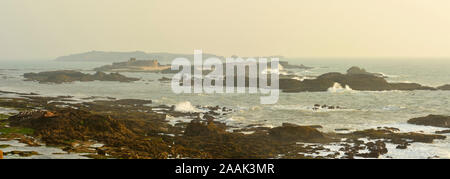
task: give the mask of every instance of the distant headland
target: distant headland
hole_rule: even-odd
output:
[[[89,52],[73,54],[65,56],[58,57],[54,60],[59,61],[70,61],[93,62],[127,62],[130,58],[134,58],[138,60],[151,59],[157,59],[160,63],[164,64],[168,64],[176,58],[182,58],[193,59],[193,54],[169,53],[164,52],[158,53],[149,53],[141,51],[125,52],[117,52],[95,51],[91,51]],[[225,59],[226,57],[213,54],[203,53],[203,58],[205,59],[209,58],[214,57],[221,59]],[[281,60],[285,58],[282,56],[269,56],[266,58],[277,57]],[[242,58],[247,58],[246,56]],[[232,56],[235,57],[237,56]]]

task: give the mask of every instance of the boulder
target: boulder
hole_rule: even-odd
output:
[[[269,130],[269,136],[276,140],[287,141],[297,142],[298,141],[309,141],[319,139],[324,139],[325,137],[323,133],[312,127],[308,126],[300,126],[292,124],[284,123],[282,126],[273,128]]]

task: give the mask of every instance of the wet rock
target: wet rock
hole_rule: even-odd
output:
[[[118,99],[120,100],[115,100],[111,101],[111,103],[123,105],[138,106],[140,106],[148,104],[152,104],[152,100],[135,99]]]
[[[306,127],[309,127],[317,129],[323,128],[323,126],[319,125],[310,125]]]
[[[96,151],[98,155],[104,155],[102,156],[106,155],[106,150],[99,148],[97,148]]]
[[[341,134],[339,135],[344,136],[347,138],[359,138],[380,139],[385,139],[395,144],[402,144],[406,142],[410,142],[409,143],[413,142],[432,143],[434,139],[435,140],[439,140],[446,139],[446,136],[441,135],[427,134],[416,133],[412,132],[404,133],[399,133],[384,129],[369,129],[361,131],[356,131],[351,133],[345,134]]]
[[[203,116],[203,120],[204,119],[208,121],[211,121],[215,119],[216,118],[210,115],[206,114]]]
[[[377,127],[377,129],[383,129],[388,130],[394,132],[399,132],[400,130],[400,129],[392,127]]]
[[[436,115],[429,115],[425,117],[414,118],[407,121],[408,123],[412,124],[430,126],[441,127],[450,128],[450,116]]]
[[[21,137],[19,140],[19,142],[26,144],[29,146],[35,147],[37,146],[41,146],[36,140],[30,137]]]

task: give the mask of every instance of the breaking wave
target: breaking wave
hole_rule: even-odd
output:
[[[344,88],[340,83],[335,82],[332,87],[328,88],[328,92],[336,93],[341,92],[353,91],[353,89],[349,88],[351,87],[347,85],[346,84]]]
[[[175,106],[174,110],[180,112],[200,112],[199,110],[192,105],[189,101],[184,101],[186,102],[181,102],[175,105]]]

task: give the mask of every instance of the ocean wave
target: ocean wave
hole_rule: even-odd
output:
[[[288,72],[285,71],[283,66],[280,64],[278,64],[278,68],[276,69],[274,69],[268,68],[261,72],[263,74],[273,74],[284,75],[288,75]]]
[[[298,77],[293,77],[292,79],[300,81],[303,81],[307,78],[305,77],[300,77],[302,78]]]
[[[181,102],[175,105],[175,106],[174,110],[180,112],[201,112],[201,111],[193,106],[189,101],[184,101],[186,102]]]
[[[343,92],[348,92],[355,91],[349,87],[351,86],[345,85],[345,87],[344,87],[339,83],[335,82],[332,87],[328,88],[328,92],[336,93]]]

